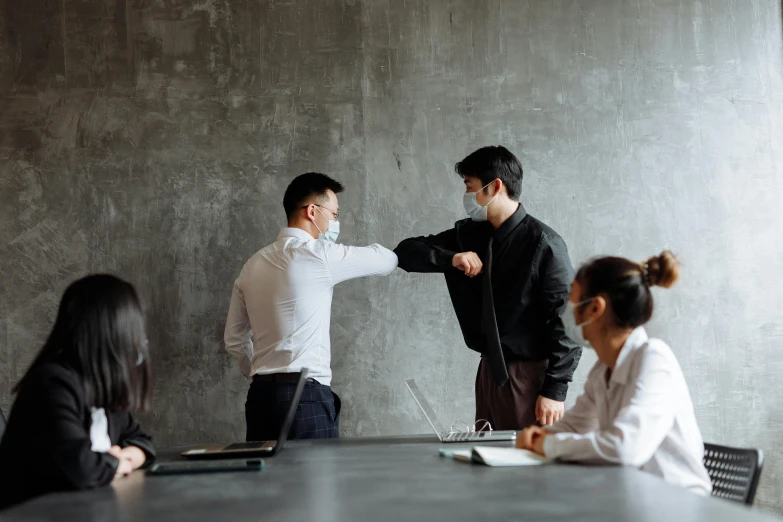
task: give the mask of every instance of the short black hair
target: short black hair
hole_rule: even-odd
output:
[[[315,172],[309,172],[298,176],[290,183],[286,190],[283,201],[283,204],[288,220],[301,208],[305,201],[313,197],[321,198],[330,190],[336,194],[338,194],[344,191],[344,185],[324,174]]]
[[[137,293],[131,284],[111,275],[91,275],[72,283],[64,293],[53,328],[47,340],[26,374],[15,388],[16,393],[23,384],[26,377],[40,364],[46,362],[60,362],[73,368],[81,377],[87,404],[96,408],[103,408],[109,411],[147,410],[151,387],[151,371],[143,316]]]
[[[516,156],[503,146],[485,146],[473,152],[455,165],[455,172],[462,177],[470,176],[478,178],[484,186],[499,178],[506,187],[510,199],[518,200],[521,192],[523,177],[523,168]]]

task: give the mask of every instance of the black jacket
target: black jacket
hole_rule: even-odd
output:
[[[3,485],[0,489],[0,509],[48,492],[89,489],[107,485],[113,480],[119,461],[109,454],[92,452],[91,448],[90,429],[92,420],[90,407],[86,404],[80,375],[69,366],[56,362],[42,362],[25,378],[9,416],[7,428],[0,445],[0,474]],[[129,412],[106,412],[109,434],[112,444],[122,447],[135,446],[143,450],[147,457],[146,467],[154,461],[155,455],[150,436],[144,433]]]
[[[489,238],[493,235],[492,287],[497,325],[505,360],[549,360],[541,395],[559,401],[565,400],[568,387],[581,355],[581,348],[566,337],[559,315],[568,300],[574,273],[564,241],[554,230],[528,214],[520,204],[519,209],[496,231],[489,222],[476,222],[469,219],[458,221],[454,228],[433,236],[412,238],[403,241],[395,250],[399,260],[399,267],[408,272],[431,272],[444,273],[451,299],[467,346],[483,354],[487,343],[481,326],[483,274],[471,279],[451,265],[455,253],[476,252],[485,264]]]

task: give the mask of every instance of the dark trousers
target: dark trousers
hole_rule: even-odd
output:
[[[489,365],[482,356],[477,373],[475,388],[476,408],[476,421],[483,420],[490,421],[493,430],[519,430],[536,423],[535,407],[538,396],[543,384],[549,361],[511,361],[507,362],[509,381],[501,387],[496,385]],[[479,422],[475,428],[480,429],[483,423]]]
[[[246,440],[251,441],[277,440],[297,384],[293,381],[253,381],[248,392],[245,408],[247,429]],[[339,434],[338,424],[341,405],[339,397],[331,391],[331,387],[320,384],[316,381],[307,381],[287,439],[337,438]]]

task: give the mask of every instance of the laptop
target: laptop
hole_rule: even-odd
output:
[[[446,443],[457,442],[461,443],[479,441],[485,442],[508,441],[515,441],[517,436],[517,432],[512,430],[504,431],[453,432],[444,430],[436,416],[430,405],[417,385],[414,379],[407,379],[405,383],[412,396],[441,442]]]
[[[282,450],[293,422],[307,379],[308,368],[302,368],[287,414],[281,427],[277,441],[240,442],[229,444],[203,444],[182,452],[181,456],[190,459],[205,459],[240,458],[264,456],[273,456]]]

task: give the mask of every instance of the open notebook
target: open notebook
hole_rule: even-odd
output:
[[[440,449],[439,452],[442,457],[448,457],[458,461],[481,464],[494,467],[505,466],[529,466],[545,464],[552,460],[527,450],[512,448],[481,446],[476,446],[472,448],[462,450]]]

